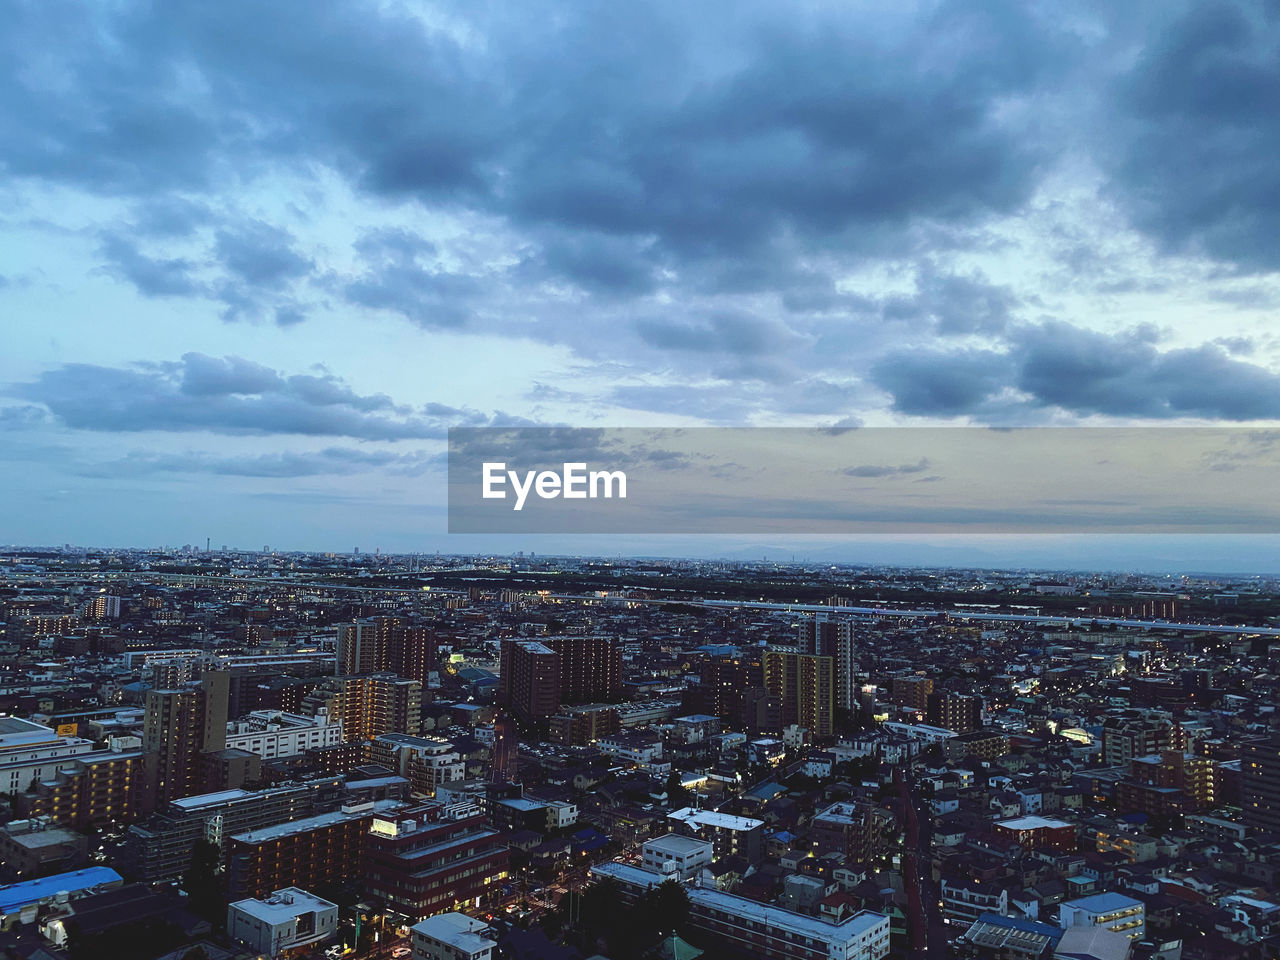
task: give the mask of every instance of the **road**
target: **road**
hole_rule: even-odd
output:
[[[900,770],[895,770],[895,781],[902,804],[902,823],[905,837],[903,863],[904,884],[908,902],[907,920],[909,956],[915,960],[945,960],[948,954],[948,931],[939,909],[940,893],[938,886],[932,878],[931,859],[933,821],[929,803],[910,786]]]

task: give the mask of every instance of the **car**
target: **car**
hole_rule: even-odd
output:
[[[391,957],[396,958],[402,958],[410,956],[411,952],[411,948],[407,946],[402,945],[394,948],[391,953]]]

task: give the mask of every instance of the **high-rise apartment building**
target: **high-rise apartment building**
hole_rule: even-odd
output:
[[[430,672],[435,669],[437,654],[436,638],[430,628],[394,617],[375,617],[344,624],[339,627],[336,675],[350,675],[388,673],[417,681],[425,686]]]
[[[1250,738],[1241,744],[1241,770],[1240,789],[1241,801],[1245,822],[1256,831],[1280,835],[1280,736]]]
[[[156,805],[199,793],[203,790],[202,774],[203,755],[225,749],[227,725],[228,674],[221,671],[204,671],[199,682],[183,688],[147,691],[143,735],[143,751],[149,784]]]
[[[226,850],[229,895],[232,900],[263,896],[273,890],[290,885],[311,889],[341,882],[360,867],[366,837],[375,816],[391,816],[403,806],[397,802],[388,800],[346,804],[338,810],[248,831],[230,836]]]
[[[832,656],[834,652],[842,627],[846,625],[846,621],[829,619],[824,616],[815,616],[801,621],[797,626],[797,637],[796,644],[799,651],[803,653]]]
[[[922,712],[926,711],[929,697],[933,692],[933,678],[914,675],[893,677],[891,688],[891,695],[893,702],[904,707]]]
[[[539,641],[508,640],[502,644],[500,670],[500,702],[522,720],[532,723],[555,714],[560,706],[560,655],[555,651]]]
[[[79,755],[68,765],[59,765],[57,772],[32,783],[30,792],[19,795],[19,807],[27,817],[46,817],[54,823],[80,828],[131,823],[145,813],[151,800],[146,791],[147,784],[142,753],[136,750],[99,750]]]
[[[603,636],[561,636],[542,638],[540,642],[560,656],[560,700],[564,703],[585,703],[616,700],[622,691],[621,646],[615,638]]]
[[[780,721],[783,726],[797,724],[808,729],[813,737],[820,738],[829,737],[833,734],[835,694],[833,657],[808,654],[785,650],[771,650],[765,653],[763,667],[765,687],[769,694],[778,698],[780,705]]]
[[[193,846],[198,839],[205,839],[224,851],[231,835],[338,810],[341,805],[359,803],[375,799],[397,799],[407,795],[409,784],[402,780],[385,787],[380,784],[346,784],[339,778],[323,778],[253,790],[228,790],[195,796],[172,802],[143,823],[135,824],[130,828],[120,852],[120,859],[129,874],[149,883],[178,878],[190,866]]]
[[[963,733],[979,729],[982,725],[982,700],[979,696],[943,691],[929,693],[926,703],[926,722],[931,725]]]
[[[682,710],[715,716],[731,726],[744,725],[744,696],[749,689],[763,687],[763,671],[761,662],[757,657],[741,656],[719,656],[708,659],[699,666],[699,686],[690,689],[682,700]]]
[[[1106,717],[1103,723],[1103,761],[1106,765],[1128,767],[1134,758],[1164,753],[1174,747],[1172,724],[1168,715],[1153,711],[1126,711]]]
[[[422,686],[420,682],[387,674],[328,677],[302,700],[301,713],[318,717],[323,709],[328,717],[341,723],[343,743],[360,742],[388,733],[418,734],[421,729]]]
[[[527,722],[539,722],[559,711],[560,703],[580,703],[616,700],[621,692],[621,649],[616,639],[597,636],[544,637],[536,641],[511,639],[502,643],[499,692],[499,702]]]
[[[844,710],[852,711],[857,708],[857,676],[860,668],[857,659],[857,646],[854,620],[848,616],[832,619],[822,615],[800,621],[797,627],[797,646],[800,652],[833,658],[836,706]]]

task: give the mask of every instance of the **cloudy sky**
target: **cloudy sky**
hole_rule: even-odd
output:
[[[642,3],[220,3],[32,0],[11,5],[0,40],[0,406],[0,542],[272,545],[313,548],[444,549],[442,435],[450,425],[550,423],[586,426],[1268,424],[1280,423],[1280,117],[1280,6],[1258,3]]]

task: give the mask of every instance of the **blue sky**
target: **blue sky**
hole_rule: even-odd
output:
[[[1280,415],[1276,305],[1280,298],[1279,17],[1275,3],[752,4],[74,3],[44,0],[14,4],[0,43],[0,426],[8,467],[0,484],[0,542],[199,543],[443,548],[441,438],[450,425],[553,423],[578,425],[1275,424]]]

